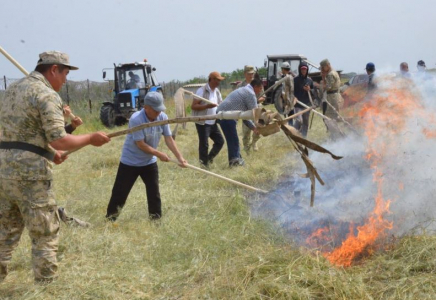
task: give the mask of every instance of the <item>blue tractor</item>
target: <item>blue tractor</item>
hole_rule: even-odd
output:
[[[114,97],[112,102],[104,102],[100,111],[100,118],[102,122],[106,127],[111,128],[115,126],[120,126],[126,124],[133,113],[141,109],[143,105],[144,96],[150,91],[157,91],[162,93],[162,88],[157,81],[154,72],[156,69],[154,68],[144,60],[144,62],[139,62],[115,65],[114,66],[114,78],[113,95]],[[103,69],[103,79],[106,79],[106,71]]]

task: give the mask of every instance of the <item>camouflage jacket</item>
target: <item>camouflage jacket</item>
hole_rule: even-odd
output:
[[[288,111],[292,110],[294,107],[294,83],[293,76],[289,74],[282,76],[287,78],[284,80],[282,94],[284,98],[284,108],[287,112]]]
[[[337,72],[335,70],[331,69],[331,70],[326,76],[326,90],[327,92],[334,91],[339,91],[341,85],[341,81],[339,76]]]
[[[246,86],[248,84],[246,80],[243,80],[243,81],[237,84],[236,89],[242,87]]]
[[[0,102],[0,124],[2,141],[9,142],[23,142],[35,145],[50,151],[55,152],[49,147],[49,143],[65,136],[64,121],[62,106],[62,101],[60,97],[43,75],[35,71],[28,76],[9,86],[4,97]],[[0,178],[20,180],[52,180],[52,163],[43,157],[31,152],[15,149],[0,149]]]

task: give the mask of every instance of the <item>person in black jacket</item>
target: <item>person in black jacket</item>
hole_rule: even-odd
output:
[[[298,69],[299,73],[294,79],[294,96],[301,102],[309,106],[313,106],[312,105],[309,94],[313,88],[313,83],[312,79],[308,75],[308,64],[305,62],[301,62]],[[307,135],[309,124],[310,110],[294,119],[294,127],[301,132],[301,133],[305,138]],[[304,107],[297,103],[295,105],[295,113],[304,110]]]

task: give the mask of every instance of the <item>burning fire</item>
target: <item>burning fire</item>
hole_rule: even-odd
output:
[[[374,198],[374,209],[368,216],[364,224],[359,226],[350,225],[349,231],[345,239],[340,246],[329,252],[325,252],[324,256],[333,264],[341,266],[349,266],[363,256],[373,253],[377,241],[386,236],[387,232],[393,227],[393,223],[385,219],[389,212],[391,200],[383,198],[383,190],[386,185],[383,178],[387,169],[386,160],[395,158],[398,147],[395,141],[397,137],[405,132],[407,123],[413,116],[423,119],[432,124],[436,124],[425,110],[421,102],[421,97],[415,93],[411,82],[401,79],[383,78],[383,86],[379,88],[378,92],[366,100],[359,108],[355,108],[352,117],[359,120],[359,125],[362,129],[367,139],[367,146],[365,158],[369,163],[373,172],[373,179],[377,188],[377,193]],[[308,245],[319,244],[320,240],[332,239],[331,228],[326,227],[316,230],[306,241]],[[426,137],[436,137],[436,131],[423,131]],[[399,192],[404,188],[403,183],[399,183]]]

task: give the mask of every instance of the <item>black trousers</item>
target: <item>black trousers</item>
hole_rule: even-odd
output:
[[[115,181],[112,191],[112,195],[108,205],[106,218],[115,221],[125,204],[129,194],[138,176],[140,176],[145,185],[148,205],[148,211],[151,219],[157,219],[162,216],[161,207],[161,201],[159,187],[159,176],[157,162],[143,167],[128,166],[120,162]]]
[[[210,161],[219,153],[222,148],[224,144],[224,139],[216,123],[212,125],[206,124],[202,125],[196,124],[196,127],[199,139],[199,159],[201,163],[207,166]],[[213,147],[209,153],[209,137],[214,142]]]

